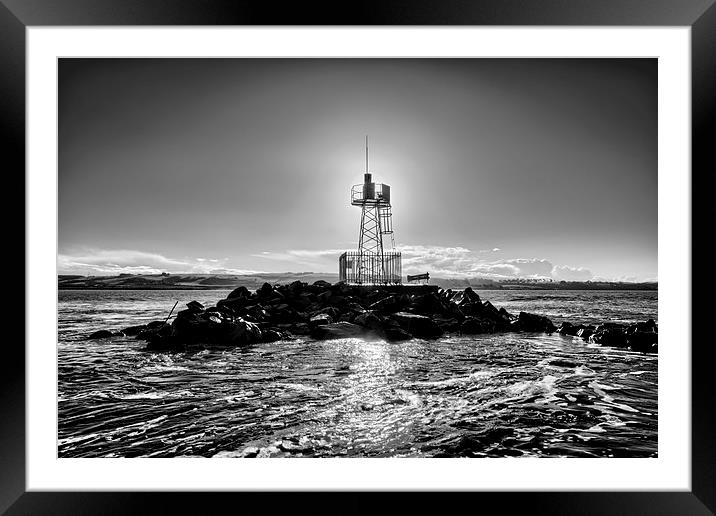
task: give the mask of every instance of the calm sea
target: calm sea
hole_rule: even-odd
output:
[[[93,330],[123,327],[166,317],[175,300],[181,305],[194,299],[211,306],[230,291],[60,291],[58,350],[59,457],[175,457],[179,456],[340,457],[523,457],[654,457],[657,453],[657,356],[586,344],[581,339],[543,334],[500,334],[393,343],[352,339],[319,342],[309,338],[231,349],[217,349],[173,354],[144,352],[145,343],[131,338],[91,341],[84,339]],[[478,291],[481,297],[516,314],[521,310],[546,315],[556,322],[640,321],[657,317],[657,292],[547,291]]]

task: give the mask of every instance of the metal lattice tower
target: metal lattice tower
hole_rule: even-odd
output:
[[[368,167],[368,143],[366,135],[366,166],[363,184],[354,185],[351,190],[351,204],[361,207],[361,219],[357,253],[344,253],[339,260],[339,276],[341,281],[362,284],[401,283],[401,258],[400,253],[395,252],[392,225],[392,216],[389,185],[374,182]],[[391,235],[390,250],[386,251],[383,238],[387,234]]]

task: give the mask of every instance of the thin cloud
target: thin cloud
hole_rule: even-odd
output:
[[[80,252],[59,254],[57,261],[59,274],[103,274],[107,275],[126,274],[158,274],[163,272],[176,273],[213,274],[217,273],[226,274],[249,274],[259,272],[249,270],[226,267],[226,259],[203,258],[183,259],[172,258],[156,253],[124,249],[111,250],[107,249],[88,249]]]

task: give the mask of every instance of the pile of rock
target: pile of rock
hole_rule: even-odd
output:
[[[503,308],[498,309],[488,301],[482,301],[477,293],[469,287],[462,291],[443,290],[436,287],[376,288],[318,281],[312,284],[296,281],[290,284],[274,286],[266,283],[254,293],[240,286],[214,306],[207,308],[195,301],[188,303],[186,309],[179,312],[172,322],[155,321],[143,326],[126,327],[121,333],[147,341],[149,350],[180,350],[193,345],[202,344],[234,346],[287,339],[302,335],[320,339],[360,337],[399,341],[414,338],[437,338],[447,333],[460,334],[478,334],[515,331],[552,333],[558,330],[547,317],[523,312],[516,316],[509,313]],[[629,333],[628,345],[646,347],[645,329]],[[574,327],[565,322],[559,332],[571,336]],[[114,336],[103,331],[92,334],[90,339]],[[593,335],[602,335],[602,330],[592,329]],[[607,341],[611,342],[611,337],[596,337]]]
[[[579,337],[588,342],[612,347],[627,348],[635,351],[653,353],[658,353],[658,326],[652,318],[647,321],[629,325],[613,323],[605,323],[598,325],[574,325],[568,322],[562,323],[557,331],[563,335]]]

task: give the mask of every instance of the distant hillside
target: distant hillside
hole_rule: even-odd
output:
[[[266,273],[246,275],[202,274],[153,274],[149,275],[121,274],[117,276],[94,276],[58,275],[58,289],[63,290],[113,289],[124,290],[189,290],[232,289],[242,285],[252,290],[260,287],[263,283],[280,284],[290,283],[297,280],[308,283],[321,280],[333,283],[338,281],[338,274],[305,272],[295,273]],[[504,280],[498,281],[481,278],[456,279],[452,278],[431,278],[429,283],[447,289],[463,289],[469,286],[477,290],[637,290],[658,290],[658,283],[585,282],[565,282],[525,280]]]
[[[248,275],[176,274],[160,274],[144,275],[122,274],[118,276],[92,276],[58,275],[58,286],[59,290],[86,289],[156,290],[184,290],[231,289],[241,286],[251,289],[259,288],[263,283],[290,283],[297,280],[310,283],[320,280],[328,281],[332,283],[338,281],[338,274],[306,273],[269,273]]]

